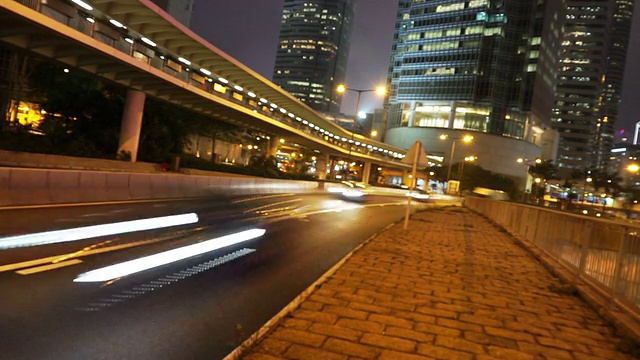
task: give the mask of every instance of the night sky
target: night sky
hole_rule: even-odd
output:
[[[269,79],[272,77],[284,0],[196,0],[191,26],[194,31],[217,47]],[[359,89],[373,89],[386,83],[397,4],[397,0],[358,0],[357,5],[346,76],[347,87]],[[634,12],[634,22],[631,32],[632,36],[628,54],[623,91],[623,97],[617,129],[624,128],[630,138],[633,131],[634,123],[640,121],[640,3],[637,3]],[[382,107],[382,99],[373,93],[364,93],[361,100],[361,110],[369,112],[378,107]],[[349,92],[343,96],[342,113],[355,114],[356,93]]]

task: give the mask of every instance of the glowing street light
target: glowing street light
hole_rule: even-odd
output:
[[[379,95],[383,95],[386,94],[386,87],[379,87],[375,89],[355,89],[346,87],[344,84],[340,84],[336,89],[338,93],[344,93],[347,91],[353,91],[358,93],[356,104],[355,112],[356,118],[354,121],[354,125],[351,134],[351,140],[349,143],[348,161],[350,161],[353,145],[353,141],[355,133],[357,120],[360,110],[359,112],[361,97],[362,93],[367,92],[375,92]]]
[[[447,178],[447,182],[450,180],[451,168],[454,159],[455,147],[457,141],[460,140],[464,142],[465,143],[469,143],[473,141],[474,137],[470,135],[466,135],[460,138],[452,138],[445,134],[441,134],[439,138],[442,140],[446,140],[451,139],[452,141],[451,153],[448,167]]]

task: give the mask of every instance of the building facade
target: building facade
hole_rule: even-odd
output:
[[[543,1],[539,0],[400,0],[398,11],[388,79],[389,93],[387,105],[389,112],[385,142],[403,147],[409,146],[417,139],[421,139],[427,150],[443,154],[446,163],[459,161],[473,152],[480,166],[489,170],[516,177],[524,177],[527,168],[514,166],[517,157],[534,158],[541,156],[543,144],[554,143],[548,139],[543,142],[543,133],[549,126],[553,104],[564,7],[564,0]],[[472,134],[476,140],[453,154],[451,142],[465,134]],[[451,140],[447,142],[437,140],[440,134],[448,135]]]
[[[191,19],[194,6],[194,0],[150,0],[157,5],[174,18],[187,27],[190,27]]]
[[[552,125],[560,133],[558,164],[561,175],[568,177],[572,172],[589,170],[608,171],[610,155],[614,142],[614,129],[618,116],[618,108],[621,98],[622,85],[633,10],[634,0],[567,0],[567,8],[556,98],[553,114]]]
[[[337,86],[344,82],[351,30],[355,9],[354,0],[285,0],[281,23],[281,27],[273,77],[274,82],[314,109],[326,113],[339,113],[341,100],[336,91]]]

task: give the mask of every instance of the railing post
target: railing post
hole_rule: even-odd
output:
[[[628,230],[626,226],[623,229],[622,237],[620,240],[620,244],[617,255],[613,277],[611,293],[612,296],[615,300],[617,297],[617,287],[622,265],[623,254],[625,250]]]
[[[584,274],[585,274],[585,268],[591,242],[593,224],[591,221],[587,221],[584,226],[583,237],[580,242],[581,246],[581,256],[580,263],[578,268],[577,277],[578,278]]]

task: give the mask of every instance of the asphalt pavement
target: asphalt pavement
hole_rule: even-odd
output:
[[[405,231],[401,222],[387,229],[355,250],[293,301],[226,359],[255,360],[298,359],[346,360],[351,359],[405,360],[448,359],[575,359],[633,359],[633,355],[623,352],[628,344],[627,340],[617,336],[609,325],[579,297],[550,273],[509,235],[479,216],[462,207],[444,207],[422,211],[412,217]]]

